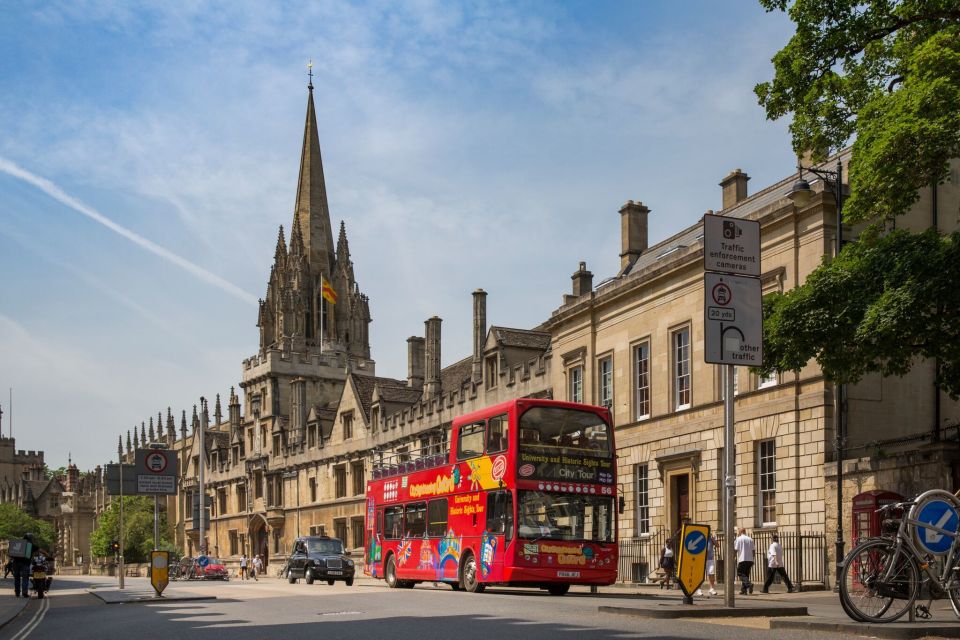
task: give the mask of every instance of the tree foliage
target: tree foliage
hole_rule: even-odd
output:
[[[843,211],[845,221],[881,223],[908,210],[920,189],[946,180],[949,160],[960,157],[960,3],[956,0],[812,0],[759,0],[767,10],[784,10],[796,24],[796,34],[773,59],[775,74],[773,81],[758,84],[755,91],[770,120],[793,114],[790,127],[795,151],[800,155],[811,150],[818,161],[855,138],[849,169],[850,196]]]
[[[843,383],[856,382],[865,374],[875,371],[885,375],[904,375],[918,357],[937,358],[936,383],[955,398],[960,397],[960,287],[960,233],[944,236],[931,229],[919,235],[897,230],[870,242],[849,245],[838,257],[816,269],[802,285],[786,293],[767,296],[764,301],[764,372],[801,369],[813,357],[827,378]]]
[[[33,533],[35,544],[46,551],[54,553],[55,532],[54,528],[50,523],[34,518],[12,503],[1,503],[0,508],[0,539],[12,539],[21,538],[27,533]]]
[[[153,516],[154,504],[151,498],[144,496],[124,496],[123,501],[123,532],[124,559],[129,562],[144,562],[148,560],[154,547],[153,528]],[[119,540],[120,525],[119,510],[119,500],[114,500],[101,516],[97,527],[90,536],[92,554],[97,557],[113,556],[110,546],[113,540]],[[160,511],[160,548],[173,551],[174,548],[165,510]]]

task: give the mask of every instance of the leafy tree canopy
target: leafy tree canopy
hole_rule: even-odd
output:
[[[904,375],[918,357],[938,358],[937,384],[954,398],[960,398],[960,287],[960,233],[944,236],[931,229],[919,235],[897,230],[870,242],[848,245],[837,258],[814,271],[802,285],[784,294],[771,294],[764,299],[764,372],[799,370],[814,357],[828,379],[843,383],[856,382],[866,373],[877,372],[886,375]]]
[[[50,523],[34,518],[12,503],[1,503],[0,508],[0,539],[12,539],[21,538],[27,533],[33,533],[35,544],[49,553],[54,553],[55,531]]]
[[[794,0],[759,0],[766,9],[786,11],[796,25],[795,35],[774,58],[775,78],[754,88],[769,120],[792,114],[791,132],[795,151],[800,155],[812,149],[815,161],[842,147],[855,137],[849,171],[850,196],[843,209],[844,221],[881,223],[908,210],[921,188],[943,182],[948,174],[948,160],[960,157],[960,3],[956,0]]]
[[[124,496],[123,501],[123,532],[124,557],[127,562],[144,562],[149,560],[150,554],[154,547],[153,528],[153,500],[146,496]],[[113,540],[119,540],[119,500],[114,500],[101,516],[97,527],[91,535],[91,550],[95,557],[109,557],[113,555],[110,546]],[[168,523],[165,510],[160,511],[160,549],[174,551],[171,532]]]

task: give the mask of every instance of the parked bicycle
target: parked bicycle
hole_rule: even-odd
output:
[[[949,598],[955,614],[960,618],[960,515],[960,500],[945,490],[932,490],[923,493],[914,500],[888,505],[878,510],[881,514],[901,516],[884,520],[883,535],[860,542],[845,558],[841,569],[840,602],[847,615],[858,622],[893,622],[912,610],[920,618],[929,618],[932,600]],[[926,604],[913,605],[921,595],[927,600]]]

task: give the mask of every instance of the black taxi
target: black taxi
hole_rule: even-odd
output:
[[[285,576],[289,583],[295,583],[302,577],[308,585],[317,580],[324,580],[331,585],[336,581],[344,581],[348,587],[354,583],[355,564],[340,539],[324,536],[303,536],[295,541],[292,553],[288,560]]]

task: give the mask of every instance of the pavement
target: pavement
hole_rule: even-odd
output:
[[[960,638],[960,623],[948,600],[934,601],[931,606],[932,615],[931,619],[910,621],[906,615],[900,620],[890,623],[876,624],[855,622],[844,613],[838,600],[839,596],[831,591],[805,591],[789,594],[783,591],[762,594],[758,591],[751,595],[737,595],[732,609],[723,606],[722,589],[718,596],[707,598],[694,598],[694,605],[683,604],[682,592],[675,590],[661,590],[643,585],[617,586],[600,588],[600,594],[612,592],[619,593],[625,598],[630,591],[636,593],[637,603],[624,606],[598,606],[600,613],[662,619],[667,618],[707,621],[711,619],[738,618],[765,619],[771,630],[785,629],[824,632],[897,639],[911,639],[931,636],[951,638]]]

